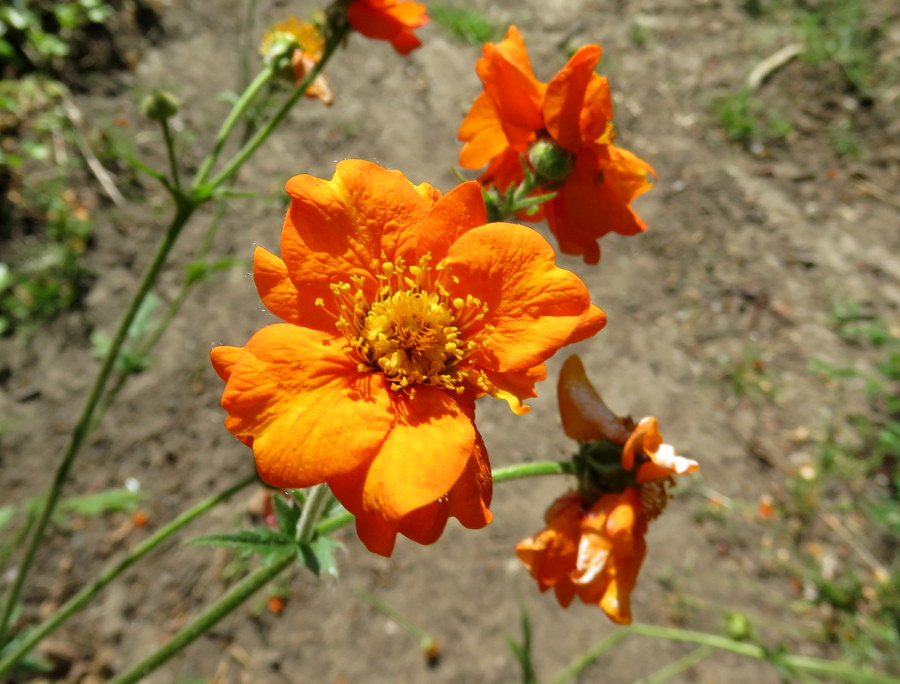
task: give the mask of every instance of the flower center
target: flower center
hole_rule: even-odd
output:
[[[444,268],[439,264],[434,267],[429,266],[430,255],[426,255],[415,265],[407,267],[402,259],[371,266],[380,284],[371,298],[364,291],[365,278],[353,276],[350,283],[332,284],[338,307],[337,329],[348,339],[351,355],[358,361],[359,371],[382,372],[396,391],[410,389],[419,383],[462,392],[466,381],[482,384],[469,359],[474,351],[482,346],[480,331],[472,334],[472,324],[484,318],[486,306],[474,296],[452,298],[437,276]]]

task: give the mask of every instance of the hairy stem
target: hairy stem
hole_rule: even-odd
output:
[[[95,412],[131,325],[137,314],[143,301],[154,285],[181,231],[196,209],[196,205],[189,202],[178,202],[176,213],[152,257],[122,318],[82,409],[66,450],[58,466],[21,563],[6,598],[0,618],[0,643],[6,633],[10,619],[47,528],[71,468],[91,429]]]
[[[28,633],[26,637],[16,644],[15,648],[0,661],[0,675],[4,674],[24,657],[42,640],[83,607],[105,587],[135,563],[179,530],[215,506],[251,484],[258,481],[258,476],[254,474],[183,512],[140,544],[129,554],[101,575],[95,582],[81,590],[55,613]]]

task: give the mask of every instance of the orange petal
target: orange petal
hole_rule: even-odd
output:
[[[224,345],[220,345],[213,348],[210,355],[212,364],[214,369],[221,379],[227,382],[239,357],[243,351],[243,347],[237,347]]]
[[[518,30],[513,25],[504,40],[498,44],[486,43],[483,47],[484,56],[476,63],[476,71],[482,82],[485,92],[492,102],[502,125],[506,138],[511,145],[526,143],[533,138],[535,133],[543,128],[541,103],[546,86],[537,81],[531,68],[524,42]]]
[[[361,513],[356,515],[356,527],[357,535],[369,551],[389,558],[394,548],[397,532],[396,526],[390,525],[378,514],[370,513]]]
[[[448,494],[448,514],[458,519],[463,526],[469,529],[480,529],[491,522],[492,514],[489,508],[492,497],[493,481],[487,451],[481,435],[476,428],[474,449],[465,469]]]
[[[460,282],[445,283],[453,296],[465,297],[471,294],[487,305],[487,312],[483,323],[494,327],[486,331],[487,349],[480,353],[477,364],[486,371],[501,373],[524,370],[541,363],[566,343],[590,306],[589,294],[583,282],[574,274],[555,265],[555,254],[551,246],[535,231],[523,226],[501,223],[493,223],[473,229],[462,235],[452,246],[445,261],[451,275]]]
[[[546,379],[547,374],[545,364],[541,363],[526,369],[504,373],[497,373],[489,371],[485,371],[489,385],[489,394],[493,397],[507,401],[512,411],[518,415],[523,415],[529,412],[530,407],[522,403],[529,398],[536,397],[535,383]]]
[[[466,407],[454,396],[442,390],[424,385],[417,385],[413,397],[394,392],[391,397],[394,422],[387,437],[374,458],[366,475],[362,504],[364,510],[377,512],[385,518],[389,524],[394,524],[411,512],[435,501],[448,493],[461,476],[473,454],[475,442],[474,407]]]
[[[510,147],[492,161],[482,175],[478,178],[478,182],[485,186],[493,186],[503,192],[507,191],[510,185],[519,184],[524,178],[524,170],[520,156],[528,149],[526,144],[521,149]],[[537,221],[537,216],[527,216],[523,210],[518,217],[520,220]]]
[[[415,186],[402,174],[362,160],[345,160],[337,164],[333,180],[326,181],[307,175],[296,176],[288,181],[286,188],[293,199],[285,220],[281,242],[282,256],[292,280],[311,307],[319,297],[327,304],[334,300],[329,286],[333,283],[347,282],[355,275],[368,279],[373,290],[376,282],[370,274],[372,258],[394,261],[398,243],[407,242],[416,225],[427,216],[438,196],[432,187]]]
[[[334,318],[327,313],[323,307],[316,306],[314,300],[300,294],[291,280],[285,263],[277,256],[258,246],[254,252],[253,276],[256,287],[262,301],[271,312],[286,322],[317,330],[334,331]],[[333,295],[329,292],[329,302]]]
[[[565,433],[570,437],[580,442],[591,442],[601,440],[605,440],[624,445],[632,433],[623,420],[616,416],[606,405],[586,375],[585,369],[579,356],[573,355],[568,358],[561,368],[558,383],[558,399],[561,419]]]
[[[644,417],[631,433],[624,445],[621,459],[622,467],[626,470],[631,470],[634,466],[636,459],[636,454],[648,455],[657,451],[663,442],[658,426],[658,420],[654,417]]]
[[[623,448],[622,461],[624,469],[631,469],[636,459],[635,454],[640,453],[646,456],[649,460],[644,462],[639,466],[636,479],[638,483],[642,483],[674,475],[691,473],[699,469],[699,464],[695,460],[677,455],[674,448],[670,445],[663,443],[656,417],[645,417],[640,421]]]
[[[383,0],[356,0],[347,7],[347,17],[352,27],[366,37],[390,41],[397,52],[404,55],[421,45],[421,41],[415,36],[413,29],[428,23],[425,6],[411,1]]]
[[[342,342],[321,333],[285,323],[264,327],[252,336],[233,368],[222,397],[222,405],[229,413],[225,426],[238,437],[251,436],[257,467],[263,480],[276,487],[299,488],[326,481],[332,476],[350,471],[372,459],[378,452],[393,422],[387,391],[381,374],[359,374],[354,363],[342,350]]]
[[[459,155],[459,163],[463,168],[476,169],[483,167],[505,150],[508,144],[501,120],[493,103],[486,93],[482,92],[474,101],[460,126],[458,133],[458,139],[464,143]]]
[[[586,149],[577,155],[573,169],[555,198],[546,203],[545,210],[550,228],[559,241],[560,248],[564,253],[583,255],[586,263],[593,264],[599,262],[600,250],[596,241],[611,231],[628,236],[646,230],[646,225],[629,205],[633,199],[652,187],[649,179],[652,169],[632,154],[608,144],[602,154]]]
[[[590,308],[580,319],[578,324],[566,343],[567,345],[576,343],[587,339],[593,336],[606,325],[607,319],[605,312],[595,305],[591,304]]]
[[[491,473],[486,451],[480,435],[476,432],[475,447],[463,473],[445,496],[409,513],[398,521],[389,522],[379,512],[364,510],[363,498],[367,467],[331,479],[330,484],[334,494],[350,512],[356,515],[357,534],[371,552],[390,557],[394,546],[396,534],[400,533],[421,544],[431,544],[439,538],[449,516],[457,517],[462,525],[470,529],[480,529],[491,521],[492,515],[488,508],[491,499],[492,487]]]
[[[593,74],[587,88],[584,99],[584,103],[580,115],[579,126],[581,133],[581,139],[583,143],[604,140],[604,136],[608,136],[613,115],[613,108],[608,80],[604,77]]]
[[[570,571],[574,570],[581,525],[583,498],[576,492],[569,492],[554,501],[545,513],[546,529],[521,541],[516,547],[516,554],[537,581],[543,590],[567,578]]]
[[[405,259],[407,263],[416,263],[421,255],[428,253],[432,256],[432,263],[435,264],[444,257],[455,240],[461,235],[471,229],[486,224],[486,209],[480,186],[475,180],[461,184],[438,199],[426,217],[399,238],[394,252]]]
[[[620,494],[605,495],[594,504],[583,520],[581,546],[579,550],[578,572],[572,575],[580,598],[587,603],[598,603],[610,618],[621,624],[631,623],[630,597],[646,552],[646,543],[644,537],[647,527],[646,517],[643,513],[637,489],[629,488]],[[597,556],[591,557],[592,549],[597,550]]]
[[[588,86],[594,76],[594,70],[601,57],[602,51],[599,45],[588,45],[579,49],[562,69],[548,84],[543,103],[543,114],[546,128],[557,144],[573,153],[579,151],[582,146],[580,120]]]

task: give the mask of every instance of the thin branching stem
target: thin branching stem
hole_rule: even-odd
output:
[[[219,493],[208,498],[179,515],[141,543],[129,554],[107,570],[94,582],[76,594],[52,615],[28,633],[0,662],[0,677],[25,656],[41,641],[82,608],[104,588],[116,578],[155,548],[198,517],[253,483],[258,481],[258,476],[254,473]]]
[[[144,300],[154,285],[172,248],[185,225],[196,209],[196,204],[179,202],[174,216],[145,271],[118,327],[82,409],[66,450],[56,470],[52,484],[43,504],[24,556],[6,598],[0,618],[0,643],[6,633],[10,619],[45,533],[72,465],[80,451],[94,423],[94,414],[129,330]]]

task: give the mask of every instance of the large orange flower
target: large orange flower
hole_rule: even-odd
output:
[[[415,34],[413,30],[424,25],[429,21],[424,5],[407,0],[353,0],[347,8],[347,17],[352,27],[366,37],[389,41],[398,53],[405,55],[420,46],[421,42]]]
[[[600,45],[587,45],[578,50],[561,71],[547,83],[536,80],[521,33],[513,25],[502,42],[485,44],[476,69],[485,90],[474,101],[459,130],[459,139],[465,142],[458,161],[465,168],[477,169],[488,165],[478,181],[505,192],[511,184],[519,184],[524,178],[523,163],[545,166],[528,155],[540,143],[540,153],[554,170],[537,193],[556,191],[556,197],[545,203],[537,214],[519,216],[526,220],[540,220],[545,217],[563,252],[583,256],[587,263],[598,263],[600,256],[599,238],[610,232],[632,236],[647,227],[630,206],[633,199],[651,188],[652,168],[632,153],[613,144],[612,106],[607,78],[593,73],[601,57]]]
[[[695,461],[676,455],[672,446],[663,443],[655,418],[645,418],[636,425],[628,418],[619,418],[609,410],[587,378],[579,357],[573,356],[566,361],[560,373],[559,400],[564,431],[583,445],[576,461],[581,487],[558,498],[545,513],[547,528],[519,543],[515,550],[543,592],[552,587],[560,604],[566,608],[576,595],[586,603],[599,605],[613,621],[625,624],[631,623],[630,597],[646,552],[645,536],[649,522],[661,514],[667,504],[672,475],[693,472],[700,466]]]
[[[528,411],[522,401],[535,395],[534,382],[545,377],[544,361],[563,345],[591,336],[605,324],[604,313],[590,303],[587,289],[577,276],[555,266],[553,249],[534,230],[504,223],[485,224],[485,209],[478,183],[464,183],[445,196],[428,184],[414,185],[402,175],[361,160],[340,161],[331,182],[301,174],[286,184],[292,201],[282,229],[281,258],[259,247],[255,252],[254,281],[266,307],[284,321],[257,331],[243,348],[220,346],[212,350],[213,366],[227,382],[222,399],[228,430],[252,447],[261,478],[279,488],[301,488],[326,481],[342,504],[357,517],[357,533],[370,550],[389,556],[397,531],[423,544],[437,540],[449,516],[457,517],[465,527],[478,528],[488,524],[492,482],[485,447],[474,424],[475,398],[486,394],[505,399],[516,414]]]

